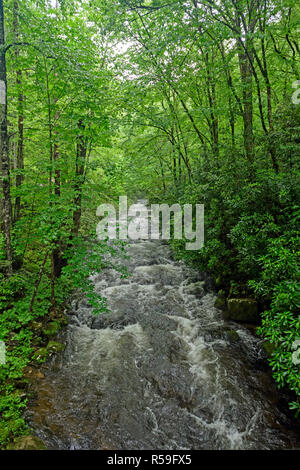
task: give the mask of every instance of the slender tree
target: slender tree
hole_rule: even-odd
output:
[[[7,266],[6,266],[8,275],[12,275],[12,261],[13,261],[11,236],[12,218],[11,196],[10,187],[10,170],[9,147],[7,121],[7,83],[6,60],[5,35],[3,0],[0,0],[0,146],[1,168],[1,177],[2,195],[3,195],[1,203],[2,209],[2,230],[4,238]]]

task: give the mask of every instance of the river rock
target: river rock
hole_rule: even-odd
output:
[[[225,329],[224,335],[227,340],[227,341],[232,342],[236,342],[240,340],[239,334],[238,334],[236,330],[230,329],[226,330]]]
[[[33,355],[33,360],[34,360],[39,363],[45,362],[49,355],[49,350],[48,352],[47,348],[39,348],[38,351],[37,349]]]
[[[192,295],[194,295],[198,297],[202,297],[204,294],[205,293],[204,288],[205,282],[203,281],[200,281],[190,284],[184,288],[184,292],[187,294]]]
[[[225,291],[221,290],[220,290],[216,299],[214,306],[219,309],[224,310],[226,309],[226,298]]]
[[[44,374],[39,370],[32,367],[26,367],[23,374],[25,378],[31,380],[40,379],[44,379]]]
[[[228,318],[235,321],[242,322],[257,323],[259,320],[259,316],[258,311],[257,304],[256,300],[248,298],[232,298],[227,301],[228,314]]]
[[[15,439],[13,443],[12,443],[7,446],[7,450],[45,450],[47,449],[45,444],[41,439],[36,436],[32,435],[27,435],[29,436],[22,436]]]
[[[56,353],[64,351],[65,347],[65,345],[63,343],[55,341],[49,341],[48,345],[47,345],[46,349],[52,353]]]

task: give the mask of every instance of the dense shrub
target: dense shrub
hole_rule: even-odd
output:
[[[287,385],[299,398],[290,405],[299,414],[300,408],[300,385],[299,366],[292,363],[293,344],[300,335],[300,322],[299,313],[300,301],[298,284],[299,252],[299,241],[297,223],[299,219],[299,206],[295,203],[299,198],[299,172],[277,174],[270,170],[257,170],[256,174],[250,178],[246,171],[240,173],[238,181],[234,181],[223,171],[207,175],[208,184],[188,187],[180,202],[205,202],[205,244],[203,249],[198,252],[185,252],[183,241],[172,241],[176,254],[204,270],[208,270],[213,276],[218,287],[225,288],[228,293],[230,287],[244,283],[265,308],[262,314],[262,323],[257,332],[275,346],[269,363],[273,370],[275,379],[280,387]]]

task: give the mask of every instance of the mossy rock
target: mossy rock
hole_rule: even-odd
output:
[[[226,310],[226,300],[225,291],[221,290],[220,290],[216,299],[214,306],[219,309],[224,310]]]
[[[43,326],[43,323],[42,322],[34,321],[33,321],[31,325],[32,330],[36,332],[40,330],[42,330]]]
[[[55,321],[48,323],[44,329],[43,330],[43,334],[46,336],[54,336],[57,334],[61,327],[60,323],[59,323]]]
[[[49,350],[46,348],[39,348],[33,355],[33,360],[34,360],[39,363],[42,363],[46,361],[49,356]]]
[[[258,309],[256,300],[248,298],[232,298],[227,301],[228,314],[228,318],[234,321],[240,322],[251,323],[258,323],[260,318],[258,313]]]
[[[239,334],[235,330],[231,329],[225,331],[225,338],[230,342],[236,342],[240,340]]]
[[[33,435],[28,435],[30,436],[22,436],[15,439],[13,443],[12,443],[7,446],[7,450],[47,450],[45,443],[39,438]]]
[[[265,341],[262,345],[263,348],[265,352],[268,357],[271,357],[276,348],[276,346],[272,343],[268,341]]]
[[[46,348],[49,352],[53,353],[57,353],[61,352],[65,350],[65,345],[63,343],[54,341],[49,341],[49,342]]]

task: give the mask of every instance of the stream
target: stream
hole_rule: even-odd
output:
[[[27,412],[27,420],[37,436],[43,439],[49,449],[159,449],[164,450],[221,449],[281,449],[300,448],[299,439],[286,412],[285,397],[278,392],[267,367],[260,340],[245,327],[223,319],[222,312],[214,307],[216,296],[207,276],[173,259],[169,246],[160,240],[130,241],[127,251],[130,258],[119,262],[126,265],[131,275],[124,279],[114,269],[105,269],[102,273],[92,276],[96,291],[107,298],[110,313],[94,316],[85,298],[73,302],[68,326],[59,338],[66,343],[66,349],[41,368],[45,378],[35,382],[37,397]]]

